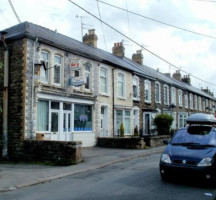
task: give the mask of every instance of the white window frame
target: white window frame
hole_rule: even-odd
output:
[[[190,92],[189,97],[190,101],[189,99],[190,105],[190,109],[194,109],[193,96],[192,92],[191,94]]]
[[[125,120],[126,118],[129,119],[130,123],[130,130],[129,128],[130,132],[129,133],[125,132],[124,131],[124,135],[132,135],[133,133],[131,131],[132,124],[131,123],[131,119],[132,115],[131,110],[123,109],[116,109],[115,112],[115,135],[120,135],[120,127],[118,127],[117,126],[117,111],[122,111],[122,120],[124,128],[125,128]],[[130,112],[130,116],[126,116],[125,112]],[[118,132],[118,128],[119,128],[119,134]]]
[[[133,78],[133,100],[140,100],[140,92],[139,81],[139,77],[135,76]],[[137,90],[136,94],[137,94],[135,98],[134,95],[134,86],[136,86],[136,90]]]
[[[198,101],[197,103],[197,97],[198,96],[194,95],[194,109],[197,110],[198,110],[198,103],[197,105]]]
[[[178,103],[179,107],[183,107],[183,95],[181,94],[183,94],[181,89],[179,89],[178,92]]]
[[[124,73],[120,72],[118,72],[117,77],[117,86],[118,98],[125,99],[126,98],[126,94],[124,93],[126,93],[125,90],[125,81],[126,77]],[[119,87],[119,83],[123,84],[122,85],[122,94],[120,94]],[[123,79],[120,79],[120,75],[122,78]]]
[[[100,83],[99,83],[101,86],[101,78],[104,78],[105,80],[105,92],[101,91],[101,87],[99,87],[100,94],[104,95],[108,95],[109,93],[108,81],[109,79],[108,80],[109,76],[109,72],[108,69],[104,67],[100,67],[100,75],[99,74],[100,78],[99,76]],[[101,75],[101,71],[104,70],[106,73],[105,77],[104,75]]]
[[[84,75],[85,79],[84,78],[86,84],[86,74],[88,74],[89,78],[89,88],[86,88],[86,86],[84,83],[84,88],[85,90],[89,90],[89,92],[92,88],[92,66],[91,62],[90,65],[85,66],[87,65],[86,64],[89,62],[86,62],[83,66]],[[87,66],[89,67],[90,70],[89,71],[87,70],[86,69]]]
[[[53,83],[54,85],[61,86],[62,78],[62,71],[63,61],[63,57],[62,56],[58,54],[54,54],[54,62],[53,60],[54,64],[53,77]],[[59,83],[55,83],[55,71],[56,67],[59,67],[60,68],[59,79]],[[55,62],[55,57],[59,57],[61,59],[61,63],[60,64]]]
[[[155,82],[155,102],[157,103],[161,103],[161,84],[159,82]],[[156,84],[157,86],[158,84],[158,92],[157,89]],[[158,100],[157,98],[158,95]]]
[[[176,104],[176,89],[177,88],[173,87],[171,89],[171,104],[177,105]]]
[[[50,66],[50,60],[51,56],[50,52],[46,50],[42,50],[40,53],[40,60],[43,61],[47,69],[46,71],[42,65],[40,69],[41,70],[45,70],[44,71],[46,78],[46,80],[44,80],[40,79],[41,82],[44,83],[48,84],[49,82],[50,72],[50,68],[49,70]],[[48,55],[48,59],[46,60],[42,59],[42,53],[44,53]],[[40,72],[41,75],[41,71]]]
[[[184,102],[185,108],[188,108],[189,104],[188,106],[188,93],[185,93],[184,96]]]
[[[178,115],[178,128],[182,128],[180,125],[180,119],[182,119],[184,123],[184,125],[186,124],[186,120],[188,116],[188,113],[184,112],[179,112]],[[185,126],[183,126],[183,127],[184,127]]]
[[[151,82],[149,80],[145,80],[144,83],[144,92],[145,90],[144,94],[145,102],[147,103],[151,103]]]
[[[164,91],[164,105],[169,105],[169,86],[165,84],[163,87]],[[167,89],[167,93],[166,95],[166,91]]]
[[[198,98],[198,110],[201,111],[202,111],[202,103],[200,95]]]

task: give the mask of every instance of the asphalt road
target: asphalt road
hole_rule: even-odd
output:
[[[159,154],[155,154],[150,156],[133,159],[129,161],[116,164],[103,168],[71,176],[50,182],[0,194],[0,200],[71,200],[75,199],[86,200],[106,200],[111,199],[126,200],[124,199],[133,200],[139,199],[152,200],[211,200],[215,199],[216,191],[214,187],[207,186],[204,184],[194,183],[187,180],[166,182],[161,181],[158,168]]]

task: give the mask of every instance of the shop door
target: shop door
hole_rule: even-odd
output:
[[[71,118],[72,114],[71,116],[71,111],[63,111],[62,124],[62,130],[60,134],[60,140],[63,141],[69,141],[73,140],[71,138]]]

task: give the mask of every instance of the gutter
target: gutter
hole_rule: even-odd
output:
[[[3,98],[3,146],[2,155],[3,159],[7,159],[8,157],[8,91],[9,73],[9,69],[8,71],[9,65],[9,54],[8,47],[5,41],[5,35],[8,33],[6,32],[0,32],[1,34],[1,41],[3,42],[4,48],[4,81]]]

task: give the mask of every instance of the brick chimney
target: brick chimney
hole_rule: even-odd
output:
[[[180,70],[175,70],[177,71],[173,74],[173,78],[179,81],[181,81],[181,75]]]
[[[190,75],[184,75],[182,79],[181,77],[181,81],[188,84],[189,85],[191,85],[191,82]]]
[[[98,38],[96,34],[95,33],[95,29],[90,29],[92,30],[88,30],[88,34],[86,33],[83,37],[83,43],[85,43],[86,44],[94,47],[97,48],[97,42]]]
[[[125,53],[125,47],[124,47],[122,42],[118,43],[114,43],[114,47],[112,49],[113,55],[117,56],[118,57],[123,58]]]
[[[137,50],[137,52],[136,53],[132,55],[132,60],[137,63],[141,65],[143,65],[143,57],[142,50]]]

